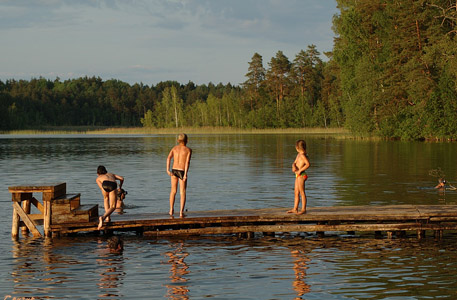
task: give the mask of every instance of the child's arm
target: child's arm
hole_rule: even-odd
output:
[[[170,176],[172,176],[172,173],[170,171],[170,166],[171,160],[173,157],[173,151],[174,147],[170,152],[167,158],[167,174]]]
[[[306,155],[302,155],[301,159],[303,164],[301,168],[297,168],[297,171],[295,173],[299,175],[300,174],[306,170],[310,167],[310,164],[308,159]]]
[[[190,164],[191,156],[192,155],[192,151],[193,150],[189,149],[189,153],[187,154],[186,159],[184,174],[183,179],[185,182],[187,179],[187,175]]]
[[[121,189],[124,181],[124,177],[114,174],[115,177],[118,181],[119,179],[120,184],[119,182],[119,189]]]
[[[292,172],[296,173],[298,169],[297,163],[298,163],[299,158],[299,154],[297,154],[296,158],[293,163],[292,166]]]
[[[292,165],[292,172],[294,172],[295,173],[298,169],[296,164],[294,160],[294,163]]]

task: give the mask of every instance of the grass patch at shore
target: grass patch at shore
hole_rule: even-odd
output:
[[[243,129],[227,127],[191,127],[169,128],[155,128],[133,127],[105,128],[95,128],[83,127],[79,128],[71,127],[69,128],[54,128],[38,130],[17,130],[1,132],[4,134],[27,135],[34,135],[45,134],[49,135],[58,134],[88,134],[101,135],[105,134],[122,135],[146,135],[153,134],[157,135],[164,134],[177,134],[183,132],[187,134],[317,134],[345,136],[350,136],[350,132],[343,128],[293,128],[249,129]]]

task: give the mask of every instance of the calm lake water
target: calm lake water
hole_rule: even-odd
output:
[[[21,238],[17,243],[11,240],[11,197],[7,186],[44,182],[67,182],[67,192],[80,192],[82,204],[102,204],[101,194],[95,183],[97,166],[102,163],[109,171],[125,176],[127,214],[147,212],[167,214],[170,180],[165,171],[167,153],[175,143],[176,136],[89,136],[85,135],[27,136],[0,135],[0,172],[1,176],[0,201],[3,207],[0,211],[0,299],[24,297],[39,299],[318,299],[457,299],[457,234],[446,231],[443,240],[435,240],[430,233],[420,241],[412,235],[405,238],[376,238],[371,234],[332,234],[322,238],[315,235],[288,234],[245,240],[232,236],[168,239],[160,239],[123,234],[124,250],[122,254],[110,253],[107,248],[107,237],[94,235],[48,239]],[[439,192],[433,188],[438,181],[429,172],[440,167],[449,182],[457,186],[457,143],[443,143],[339,140],[321,136],[292,135],[189,135],[189,145],[194,151],[190,169],[187,207],[188,211],[292,206],[294,175],[289,168],[296,155],[294,144],[298,138],[306,138],[311,165],[306,186],[309,207],[328,206],[404,204],[457,204],[457,191]]]

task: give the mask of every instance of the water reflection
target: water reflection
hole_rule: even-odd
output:
[[[106,248],[102,249],[101,257],[97,259],[98,271],[100,278],[97,285],[100,291],[99,299],[122,299],[123,295],[120,291],[120,287],[122,286],[124,278],[126,274],[124,270],[123,245],[122,240],[118,237],[112,237],[107,242]]]
[[[168,257],[167,263],[170,264],[170,268],[169,277],[171,283],[163,285],[167,288],[166,298],[172,300],[185,300],[190,299],[188,295],[189,291],[186,275],[190,273],[188,264],[184,260],[188,257],[189,253],[185,251],[183,242],[169,244],[171,249],[172,247],[172,250],[165,252],[164,255]]]
[[[27,295],[31,297],[36,297],[38,289],[40,293],[46,295],[52,293],[55,284],[63,284],[72,281],[64,272],[59,271],[58,264],[70,263],[63,256],[53,252],[53,244],[51,239],[25,238],[20,241],[13,240],[12,251],[12,255],[15,260],[11,274],[14,284],[14,294]],[[37,284],[41,288],[33,290],[29,288],[32,283]],[[40,282],[47,283],[47,285],[40,284]]]
[[[306,294],[310,292],[310,286],[306,282],[306,278],[307,276],[306,271],[308,267],[309,258],[304,254],[303,250],[291,250],[291,254],[294,259],[294,266],[293,268],[295,276],[295,280],[293,282],[293,288],[297,295],[296,299],[302,299],[301,297]]]

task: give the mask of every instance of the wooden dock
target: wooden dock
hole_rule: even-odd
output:
[[[111,222],[105,223],[102,231],[131,231],[139,234],[152,236],[236,234],[250,236],[259,233],[267,235],[292,232],[317,233],[321,235],[327,232],[374,232],[379,235],[385,232],[389,238],[395,234],[404,235],[409,231],[415,232],[420,239],[428,231],[433,231],[435,236],[441,237],[444,230],[457,230],[457,205],[390,205],[388,206],[357,206],[309,207],[305,215],[287,214],[287,208],[275,208],[232,210],[222,210],[189,212],[184,218],[172,217],[165,213],[144,213],[140,214],[130,213],[119,215],[115,213],[111,215]],[[42,225],[45,237],[58,236],[83,232],[98,232],[98,205],[82,205],[80,194],[67,194],[66,183],[56,183],[54,184],[24,185],[9,187],[13,204],[12,237],[17,239],[20,227],[24,236],[30,232],[35,236],[42,236],[37,227]],[[42,193],[41,202],[33,194]],[[32,204],[39,213],[31,213]]]
[[[393,234],[402,235],[411,230],[420,238],[424,236],[427,230],[431,231],[437,236],[442,236],[444,230],[457,230],[457,205],[393,205],[391,206],[353,206],[319,207],[309,208],[305,215],[286,214],[287,208],[248,209],[244,210],[225,210],[190,212],[183,218],[176,217],[172,218],[166,214],[134,214],[112,215],[112,220],[101,230],[126,231],[131,231],[141,234],[152,236],[194,235],[245,234],[250,237],[255,233],[268,234],[290,232],[302,232],[323,234],[325,232],[374,232],[378,234],[385,232],[388,237],[392,237]],[[97,221],[87,223],[72,223],[51,225],[52,232],[58,234],[64,234],[96,230]]]

